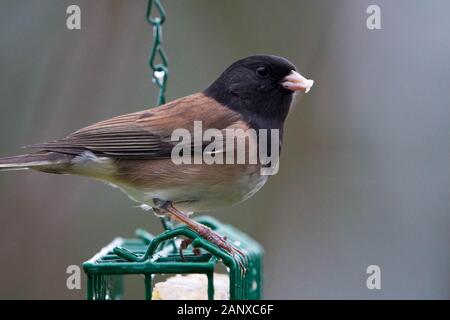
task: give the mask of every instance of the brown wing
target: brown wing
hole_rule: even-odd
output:
[[[170,138],[174,129],[183,128],[193,132],[194,121],[202,121],[203,129],[211,128],[224,129],[240,120],[239,114],[223,106],[214,100],[201,94],[197,93],[171,102],[159,107],[143,111],[120,116],[93,124],[77,131],[60,140],[29,146],[38,150],[59,152],[76,155],[86,151],[90,151],[99,156],[128,159],[153,159],[170,157],[172,147],[177,142],[172,142]]]

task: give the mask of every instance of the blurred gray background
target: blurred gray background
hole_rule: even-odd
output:
[[[202,90],[231,62],[250,54],[269,53],[285,56],[295,63],[301,72],[317,82],[309,95],[298,97],[295,108],[288,119],[280,172],[255,196],[243,204],[210,213],[223,221],[235,225],[260,241],[265,248],[265,297],[281,299],[310,298],[344,298],[373,299],[396,298],[450,298],[450,172],[449,167],[450,153],[450,35],[450,1],[323,0],[319,1],[202,0],[180,1],[163,1],[168,15],[164,30],[164,46],[170,58],[169,100]],[[81,127],[103,119],[154,105],[157,92],[151,83],[147,60],[152,39],[152,30],[145,20],[146,1],[68,1],[50,0],[32,1],[0,0],[0,156],[22,153],[20,146],[61,137]],[[138,226],[157,234],[161,229],[159,220],[142,212],[123,194],[98,182],[78,177],[51,175],[32,172],[1,172],[0,180],[0,298],[47,298],[84,299],[85,279],[82,290],[69,291],[66,287],[66,266],[74,264],[80,265],[116,236],[131,236]],[[66,30],[66,7],[77,3],[82,9],[82,31]],[[366,285],[366,267],[373,264],[381,266],[381,290],[367,290]],[[381,6],[382,30],[368,30],[366,9],[371,3]],[[143,297],[139,278],[128,286],[130,297]]]

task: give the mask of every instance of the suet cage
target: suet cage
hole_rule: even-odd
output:
[[[130,239],[116,238],[91,259],[83,264],[83,268],[87,276],[87,298],[93,300],[123,299],[124,291],[124,275],[142,275],[145,289],[144,297],[151,301],[155,275],[180,274],[204,274],[208,280],[207,293],[208,299],[214,299],[214,272],[220,262],[227,267],[229,278],[229,299],[234,300],[261,299],[263,282],[262,269],[263,249],[257,242],[241,231],[230,225],[224,224],[209,216],[198,217],[197,221],[209,227],[216,232],[224,236],[243,251],[245,256],[245,273],[241,268],[238,260],[223,250],[202,238],[195,232],[183,225],[173,229],[169,229],[156,236],[140,229],[136,231],[136,238]],[[183,237],[192,240],[192,244],[181,254],[175,240]],[[195,252],[195,247],[200,252]]]

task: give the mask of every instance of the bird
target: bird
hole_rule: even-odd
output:
[[[175,163],[173,149],[182,147],[178,155],[190,159],[199,153],[206,152],[207,144],[203,139],[195,142],[200,134],[195,132],[196,124],[201,123],[203,130],[213,129],[217,138],[219,133],[235,132],[243,136],[251,130],[270,130],[277,133],[275,141],[249,135],[246,141],[246,155],[263,147],[270,148],[274,141],[279,146],[274,152],[280,152],[285,121],[290,111],[295,94],[299,91],[308,92],[314,83],[300,74],[292,62],[280,56],[260,54],[240,59],[230,65],[205,90],[174,100],[163,105],[97,122],[72,133],[61,139],[27,146],[31,152],[22,155],[0,158],[0,170],[25,170],[29,169],[46,173],[79,175],[100,180],[120,189],[134,201],[151,208],[159,216],[167,216],[176,221],[183,223],[204,238],[233,256],[243,256],[243,252],[224,237],[190,217],[191,212],[209,211],[243,202],[256,193],[267,181],[270,175],[263,174],[262,169],[268,165],[259,160],[255,163],[217,163],[193,162]],[[238,150],[236,146],[218,138],[213,147],[209,149],[209,156],[225,155]],[[174,141],[173,133],[181,128],[183,133],[194,135],[194,139],[186,142]],[[234,152],[229,159],[236,160]]]

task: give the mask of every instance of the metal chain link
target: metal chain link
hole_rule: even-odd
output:
[[[146,19],[153,27],[153,45],[148,63],[152,71],[152,80],[159,88],[159,92],[157,101],[157,105],[165,104],[165,94],[167,86],[168,74],[168,61],[167,56],[162,45],[162,26],[164,23],[166,18],[166,14],[160,0],[149,0],[146,13]],[[173,225],[168,218],[161,217],[161,221],[164,229],[169,230],[173,229]],[[155,6],[158,12],[157,15],[152,17],[152,10]],[[173,240],[170,241],[175,252],[177,249],[175,243]],[[158,60],[162,62],[159,63],[155,62]]]
[[[162,26],[164,23],[166,18],[166,14],[160,0],[149,0],[146,13],[146,18],[149,24],[153,25],[153,45],[149,59],[149,65],[152,70],[152,80],[159,88],[157,104],[160,105],[165,103],[165,95],[168,77],[168,61],[167,56],[162,45],[163,40],[162,37]],[[158,12],[156,16],[152,17],[152,9],[154,6]],[[158,60],[162,62],[159,63],[155,62]]]

